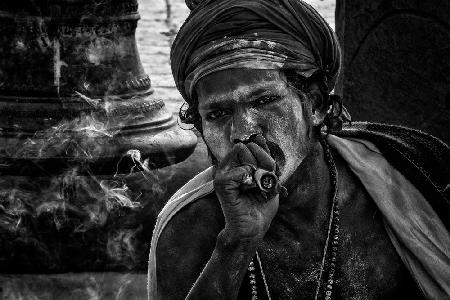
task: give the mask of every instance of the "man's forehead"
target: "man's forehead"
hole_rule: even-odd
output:
[[[217,104],[230,101],[237,102],[260,95],[271,92],[282,92],[287,86],[287,84],[284,76],[275,70],[255,70],[240,72],[236,70],[235,72],[230,72],[219,74],[212,74],[202,79],[197,86],[196,90],[197,92],[199,103],[199,107],[208,106],[217,103]]]

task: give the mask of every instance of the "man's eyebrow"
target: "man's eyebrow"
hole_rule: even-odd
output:
[[[279,93],[277,87],[279,87],[279,84],[271,83],[265,83],[247,92],[242,92],[239,96],[240,100],[242,98],[254,99],[268,94]],[[232,103],[236,102],[235,96],[239,91],[238,89],[234,92],[228,93],[215,96],[210,98],[208,102],[199,106],[199,109],[209,109],[221,106],[220,107],[232,104]]]
[[[228,97],[224,95],[219,95],[221,96],[210,98],[209,101],[207,103],[201,104],[199,105],[199,109],[203,109],[203,110],[215,108],[225,106],[230,105],[234,102],[236,102],[231,98],[233,97]]]

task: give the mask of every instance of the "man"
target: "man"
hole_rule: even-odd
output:
[[[187,2],[192,11],[175,40],[171,55],[172,70],[179,90],[189,106],[182,114],[183,121],[193,124],[202,133],[214,165],[197,176],[173,196],[161,213],[153,234],[149,265],[149,299],[442,299],[450,297],[450,244],[448,212],[449,148],[438,140],[421,132],[400,127],[372,124],[354,124],[341,129],[343,121],[349,118],[337,97],[330,95],[340,68],[340,49],[335,34],[313,8],[299,0],[208,0]]]

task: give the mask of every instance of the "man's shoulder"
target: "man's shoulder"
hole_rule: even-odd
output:
[[[391,164],[424,192],[429,193],[435,193],[429,190],[435,189],[440,195],[435,196],[446,198],[446,202],[450,201],[449,197],[450,167],[450,147],[439,139],[422,131],[397,125],[393,125],[363,122],[359,122],[343,128],[341,132],[336,133],[339,137],[364,139],[374,143],[388,161]]]
[[[376,145],[385,155],[392,156],[399,155],[406,156],[415,163],[426,168],[431,168],[436,167],[436,163],[444,163],[439,165],[435,172],[446,172],[447,177],[450,173],[450,147],[442,141],[435,137],[429,134],[419,130],[397,125],[365,122],[356,122],[348,126],[344,126],[342,131],[335,134],[342,137],[358,138],[368,140]]]
[[[188,237],[190,241],[196,238],[200,238],[205,235],[209,235],[210,231],[216,232],[218,230],[220,231],[224,224],[223,214],[216,196],[215,193],[210,193],[199,198],[187,204],[178,211],[169,221],[162,231],[159,241],[160,244],[166,240],[178,240]]]
[[[447,216],[450,212],[450,147],[440,140],[433,136],[422,131],[401,126],[375,123],[361,122],[357,122],[349,126],[345,126],[342,131],[336,133],[337,136],[345,138],[353,138],[365,140],[372,142],[390,164],[404,176],[421,192],[443,221],[446,227],[450,229],[450,223]]]
[[[218,213],[221,212],[218,202],[215,195],[211,179],[211,167],[196,176],[176,192],[169,200],[159,214],[157,223],[153,233],[153,243],[161,244],[161,241],[171,240],[175,239],[182,238],[190,231],[194,231],[198,232],[198,228],[207,223],[214,224],[215,221],[211,222],[211,216],[217,219]]]
[[[189,203],[182,208],[172,217],[164,228],[159,238],[156,250],[156,268],[158,283],[158,293],[163,299],[182,298],[186,295],[205,265],[214,249],[217,235],[224,226],[224,221],[219,202],[213,192]]]

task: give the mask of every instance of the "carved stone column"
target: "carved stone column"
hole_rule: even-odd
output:
[[[153,94],[150,77],[143,71],[136,45],[135,31],[139,18],[137,0],[110,0],[102,1],[80,0],[5,0],[0,2],[0,172],[4,174],[29,174],[54,173],[75,165],[83,165],[82,169],[88,168],[95,173],[129,172],[130,168],[136,165],[130,154],[138,155],[141,160],[148,159],[148,168],[160,167],[182,161],[191,154],[196,144],[196,137],[192,132],[180,129],[172,115],[166,109],[163,101]]]
[[[44,273],[130,271],[146,272],[150,238],[158,212],[177,188],[205,167],[206,157],[198,157],[175,165],[191,155],[198,140],[192,131],[181,129],[158,95],[154,95],[149,76],[143,71],[136,45],[135,31],[139,18],[137,0],[0,0],[0,273]],[[89,282],[81,281],[80,285],[89,290]],[[15,281],[15,275],[2,276]],[[7,284],[0,278],[2,288]]]

